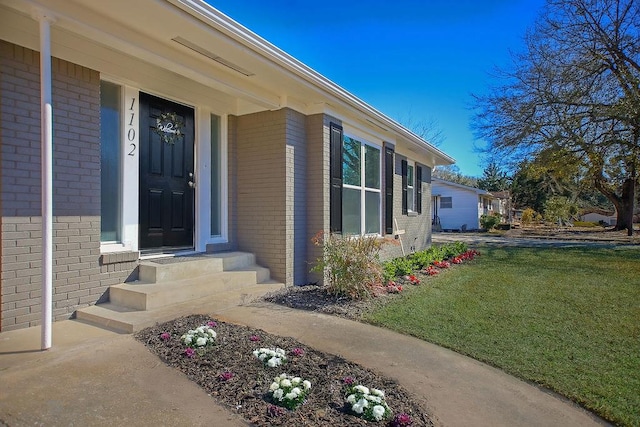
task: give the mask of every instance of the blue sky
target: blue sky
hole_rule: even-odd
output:
[[[300,0],[206,0],[213,6],[387,115],[402,122],[435,121],[442,131],[445,141],[438,147],[457,160],[457,165],[464,175],[481,176],[484,167],[480,153],[474,152],[474,146],[482,145],[482,141],[475,141],[470,128],[472,94],[482,94],[492,82],[491,74],[496,66],[505,67],[510,63],[510,51],[522,50],[522,37],[541,11],[544,0],[375,0],[326,0],[318,3]]]

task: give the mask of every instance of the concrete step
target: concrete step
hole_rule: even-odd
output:
[[[109,299],[112,304],[137,310],[150,310],[173,304],[196,299],[239,287],[265,282],[270,279],[270,271],[266,268],[254,265],[230,271],[216,272],[203,276],[197,276],[156,283],[149,283],[145,281],[129,282],[109,287]]]
[[[206,276],[214,273],[245,268],[255,264],[255,257],[253,254],[244,252],[224,252],[226,253],[206,254],[193,256],[169,258],[142,261],[139,266],[139,280],[143,282],[154,283],[170,282],[190,277]]]
[[[213,316],[222,313],[226,310],[236,306],[248,303],[270,292],[277,291],[286,285],[273,281],[263,283],[243,286],[239,288],[224,291],[194,300],[186,301],[149,310],[137,310],[120,306],[112,303],[101,304],[87,307],[76,311],[76,318],[112,330],[123,333],[133,333],[153,325],[191,314],[205,314]]]

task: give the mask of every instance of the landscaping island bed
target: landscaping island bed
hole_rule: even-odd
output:
[[[254,425],[259,426],[288,425],[311,426],[340,426],[391,425],[392,417],[385,421],[375,422],[367,421],[352,414],[345,400],[349,382],[385,391],[386,401],[394,415],[407,414],[411,417],[412,426],[433,426],[432,422],[423,408],[396,382],[373,371],[334,355],[324,353],[305,346],[293,338],[271,335],[261,330],[217,321],[206,316],[193,315],[148,328],[136,334],[136,338],[144,344],[167,364],[178,369],[199,385],[216,400]],[[280,373],[286,373],[310,381],[311,387],[305,402],[294,410],[289,410],[273,405],[268,388]],[[216,345],[190,357],[185,354],[186,346],[180,341],[183,334],[211,321],[215,322]],[[286,351],[287,363],[276,367],[267,367],[252,353],[258,348],[280,348]]]

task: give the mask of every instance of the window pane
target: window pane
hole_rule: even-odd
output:
[[[442,208],[452,208],[452,197],[441,197],[440,206]]]
[[[415,199],[414,188],[412,187],[408,187],[407,190],[407,207],[409,211],[414,211],[415,206]]]
[[[380,226],[381,222],[380,213],[380,203],[381,193],[376,192],[366,191],[365,194],[365,234],[374,233],[380,233]]]
[[[101,241],[115,242],[120,241],[120,179],[121,175],[120,150],[121,118],[120,103],[120,86],[106,82],[101,82],[101,90],[100,94],[101,100],[100,130],[101,158]]]
[[[354,234],[358,235],[361,234],[361,194],[360,190],[347,188],[343,188],[342,212],[343,218],[343,233],[348,234]]]
[[[361,146],[359,142],[349,137],[345,137],[343,147],[343,183],[351,185],[360,186],[362,185],[361,180]]]
[[[380,167],[380,150],[374,147],[369,146],[365,145],[365,187],[371,188],[380,189],[381,174]]]
[[[407,180],[408,186],[414,187],[414,166],[410,165],[408,165],[407,168]]]
[[[220,177],[220,117],[211,114],[211,236],[221,236],[221,201],[220,190],[221,186]]]

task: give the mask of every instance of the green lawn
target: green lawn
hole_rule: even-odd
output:
[[[548,387],[592,410],[607,419],[621,425],[640,426],[640,249],[624,250],[593,248],[480,248],[481,256],[471,263],[455,267],[434,277],[426,278],[421,285],[371,314],[367,321],[447,347],[498,367],[512,374]]]

